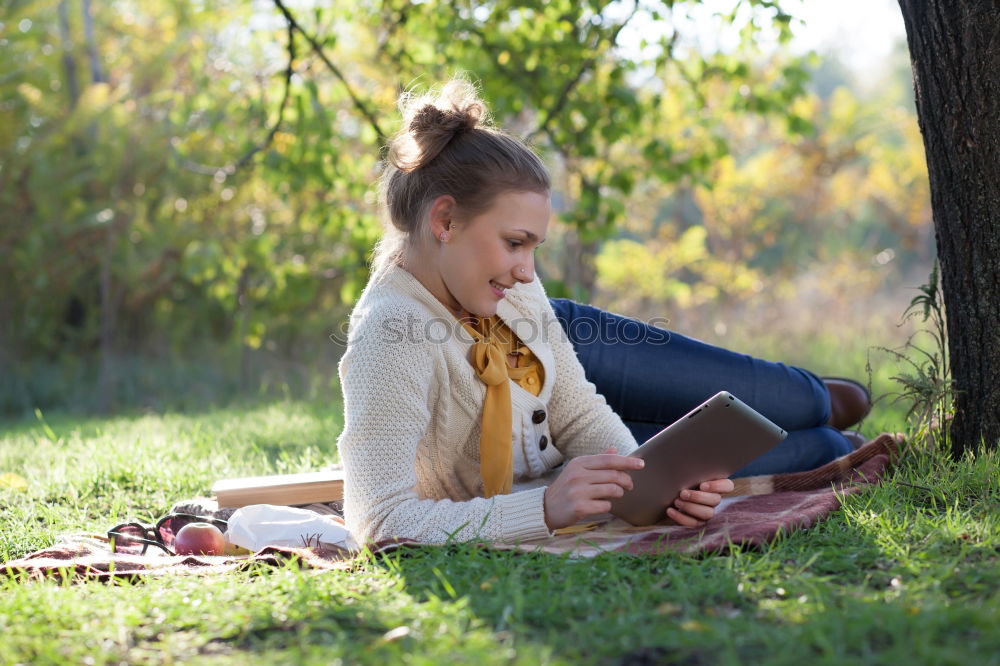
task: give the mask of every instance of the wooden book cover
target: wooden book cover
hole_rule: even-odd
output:
[[[295,505],[334,501],[343,499],[344,472],[341,468],[323,471],[295,474],[272,475],[219,480],[212,486],[212,491],[216,496],[220,508],[236,508],[253,504]]]

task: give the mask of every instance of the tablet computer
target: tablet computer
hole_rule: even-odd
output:
[[[642,444],[632,455],[645,461],[644,469],[631,471],[634,487],[620,498],[612,500],[611,513],[635,525],[650,525],[664,520],[666,508],[672,504],[682,489],[695,487],[705,480],[728,477],[782,441],[788,435],[785,431],[728,392],[721,391]]]

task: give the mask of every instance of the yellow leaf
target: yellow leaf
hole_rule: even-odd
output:
[[[259,349],[262,344],[262,336],[252,333],[244,336],[244,343],[252,349]]]
[[[669,602],[664,602],[655,609],[655,612],[660,615],[675,615],[681,612],[682,609],[680,605]]]
[[[78,102],[78,106],[86,108],[94,112],[102,111],[105,106],[111,102],[111,88],[109,84],[102,82],[91,84],[84,89]]]
[[[28,486],[27,480],[17,474],[11,473],[5,473],[0,476],[0,488],[8,488],[14,490],[27,490]]]
[[[36,106],[41,102],[42,97],[42,93],[38,88],[27,83],[21,83],[17,88],[22,97],[26,99],[31,105]]]

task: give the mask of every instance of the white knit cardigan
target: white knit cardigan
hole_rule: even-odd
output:
[[[347,348],[339,366],[346,422],[337,444],[345,471],[345,516],[348,527],[359,541],[376,541],[400,536],[426,543],[477,539],[512,542],[548,536],[543,505],[545,485],[554,478],[553,471],[569,458],[600,453],[613,446],[624,455],[638,447],[629,430],[588,380],[538,280],[509,289],[498,305],[498,314],[544,366],[543,386],[537,398],[511,380],[514,486],[512,493],[484,499],[479,468],[480,420],[486,390],[469,360],[473,339],[457,320],[413,275],[395,264],[373,274],[351,315]]]

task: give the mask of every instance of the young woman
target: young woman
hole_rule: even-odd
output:
[[[483,123],[484,107],[469,84],[453,80],[436,99],[404,100],[404,128],[391,144],[381,183],[381,201],[387,215],[386,232],[376,249],[371,278],[351,315],[348,345],[339,368],[344,396],[345,424],[338,445],[346,473],[344,510],[348,526],[361,541],[405,537],[428,543],[474,539],[513,541],[544,537],[587,516],[607,512],[611,501],[631,488],[629,472],[643,463],[627,455],[644,439],[722,388],[729,389],[794,434],[792,447],[758,469],[819,464],[852,448],[842,434],[826,425],[832,402],[823,382],[805,371],[744,357],[570,301],[549,300],[535,274],[535,251],[545,240],[551,215],[549,175],[537,156],[521,142]],[[707,479],[698,490],[687,490],[666,512],[666,518],[694,527],[711,518],[723,494],[734,487],[729,479]],[[597,336],[572,342],[582,323],[636,326],[625,345]],[[616,410],[601,394],[614,395]]]

